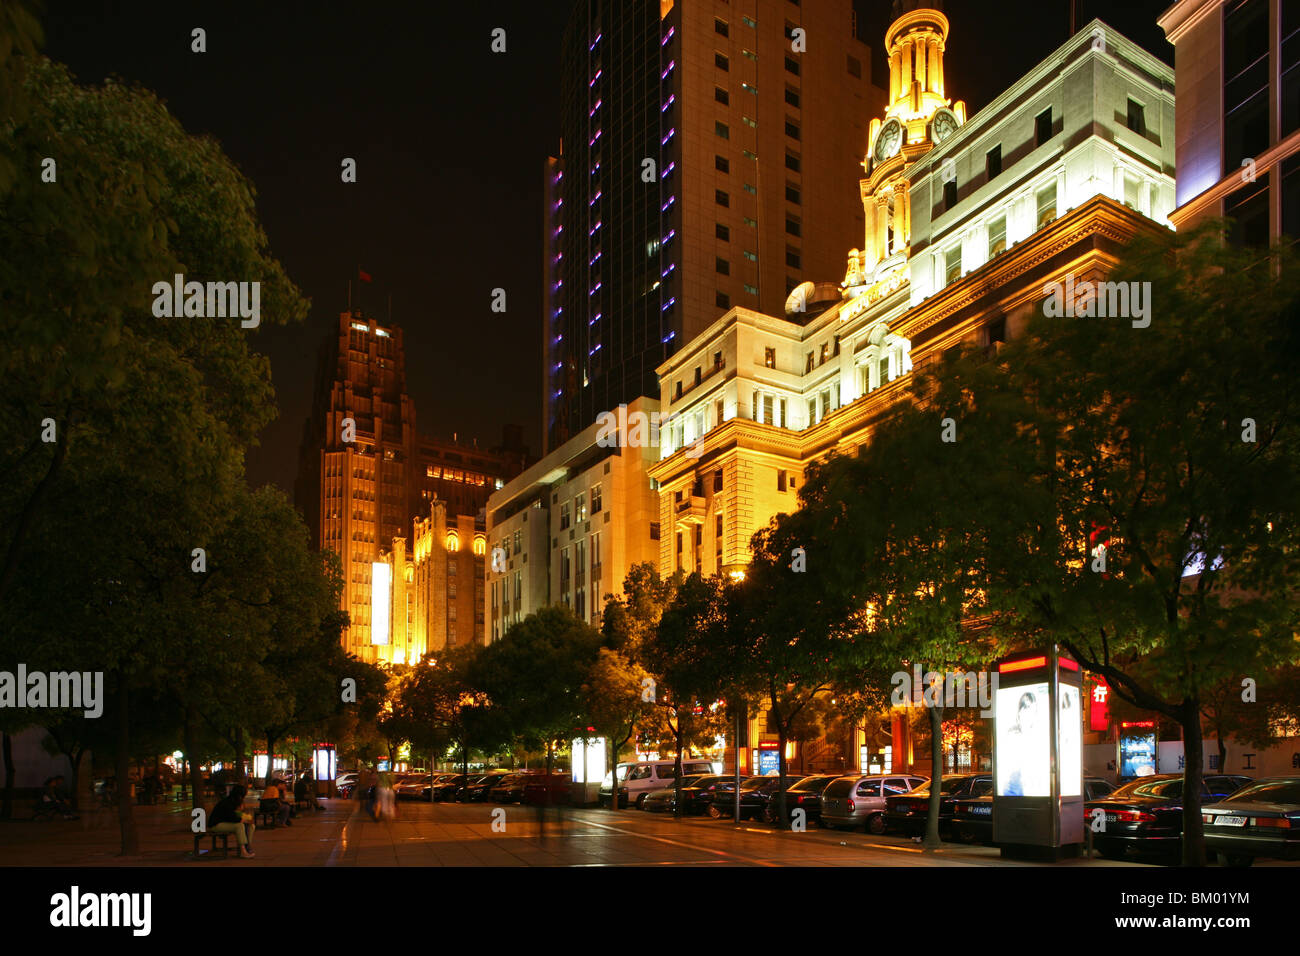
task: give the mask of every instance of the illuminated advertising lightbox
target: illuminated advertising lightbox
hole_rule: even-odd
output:
[[[1110,717],[1109,704],[1110,688],[1102,677],[1092,677],[1093,683],[1090,695],[1090,714],[1089,727],[1090,731],[1106,733],[1110,726]]]
[[[1120,780],[1130,780],[1155,774],[1156,768],[1157,736],[1153,722],[1122,723],[1119,740]]]
[[[1059,796],[1078,796],[1082,794],[1082,746],[1081,741],[1082,725],[1080,687],[1062,683],[1059,689],[1059,703],[1058,726]]]
[[[762,776],[779,774],[779,750],[775,745],[770,748],[759,748],[758,753],[758,761],[757,774]]]
[[[373,562],[372,567],[372,592],[371,645],[387,645],[389,641],[390,597],[390,566],[383,562]]]
[[[996,796],[1050,797],[1050,712],[1049,684],[1043,682],[1011,687],[998,687],[995,705],[996,711],[997,755]]]
[[[597,738],[576,738],[571,741],[571,780],[577,783],[593,783],[601,781],[606,776],[606,740],[602,737]]]

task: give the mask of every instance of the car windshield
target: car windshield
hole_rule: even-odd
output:
[[[801,781],[789,789],[803,791],[819,791],[826,787],[829,783],[835,779],[833,776],[814,776]]]
[[[755,790],[771,783],[774,778],[770,776],[761,776],[748,779],[742,782],[740,790]]]
[[[1138,788],[1150,785],[1160,781],[1154,781],[1149,778],[1140,778],[1126,783],[1111,792],[1108,796],[1114,798],[1132,795]],[[1173,779],[1171,778],[1159,778],[1163,780]]]
[[[1245,801],[1300,805],[1300,780],[1277,780],[1273,781],[1260,781],[1247,786],[1221,801],[1225,803]]]
[[[832,781],[825,791],[824,796],[830,798],[836,798],[845,796],[850,792],[854,784],[854,778],[839,778]]]
[[[1184,782],[1180,779],[1167,779],[1142,784],[1131,791],[1131,795],[1149,797],[1175,798],[1181,795]]]

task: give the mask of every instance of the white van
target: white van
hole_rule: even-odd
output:
[[[646,795],[649,791],[674,786],[675,759],[664,760],[624,762],[617,764],[616,772],[619,783],[619,806],[625,806],[633,802],[637,809],[641,809]],[[682,776],[697,774],[712,774],[715,770],[710,762],[700,758],[682,758]],[[601,785],[598,801],[602,807],[610,805],[613,788],[614,774],[607,773]]]

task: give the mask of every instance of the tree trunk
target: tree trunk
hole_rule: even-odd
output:
[[[234,774],[235,778],[233,782],[238,785],[244,785],[245,773],[245,748],[244,731],[241,725],[235,732],[235,753]]]
[[[611,735],[609,739],[609,764],[612,784],[611,788],[610,811],[617,811],[619,802],[618,787],[619,782],[617,777],[618,759],[620,747]]]
[[[118,693],[115,766],[118,795],[118,814],[120,833],[120,856],[137,856],[139,852],[139,839],[133,816],[133,803],[130,792],[130,770],[129,697],[126,678],[118,676]]]
[[[674,818],[680,820],[683,815],[681,792],[682,760],[682,752],[684,735],[683,728],[683,716],[679,714],[675,729],[676,754],[675,763],[675,797]],[[629,800],[632,795],[629,791]]]
[[[931,736],[931,758],[932,762],[929,801],[926,829],[923,845],[928,851],[940,848],[942,842],[939,833],[939,819],[943,764],[942,733],[942,708],[935,706],[928,707]]]
[[[271,781],[274,776],[273,769],[273,758],[275,738],[270,731],[267,731],[266,741],[267,745],[267,768],[264,780],[264,787],[269,786]]]
[[[79,810],[79,766],[86,749],[82,747],[72,752],[64,752],[69,761],[70,803],[71,809],[75,811]]]
[[[789,821],[786,810],[785,788],[788,769],[786,756],[787,736],[787,729],[783,721],[778,721],[777,725],[778,739],[778,790],[770,799],[775,799],[778,826],[782,829],[788,829]]]
[[[8,732],[3,732],[1,745],[3,752],[3,761],[5,772],[5,782],[2,801],[0,805],[0,819],[12,819],[12,806],[13,788],[16,770],[13,760],[12,749],[12,738]]]
[[[193,758],[195,751],[194,728],[196,709],[192,706],[187,706],[184,711],[183,726],[183,742],[190,784],[192,809],[203,806],[203,785],[201,767]]]
[[[1218,763],[1218,771],[1220,774],[1227,773],[1226,764],[1226,749],[1225,736],[1222,731],[1216,731],[1217,741],[1217,747],[1219,760]]]
[[[1183,731],[1184,741],[1184,781],[1182,859],[1182,866],[1204,867],[1207,861],[1201,810],[1201,790],[1203,774],[1204,753],[1199,701],[1194,697],[1184,703]]]

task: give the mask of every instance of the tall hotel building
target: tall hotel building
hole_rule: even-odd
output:
[[[1281,236],[1300,237],[1300,0],[1182,0],[1165,10],[1158,22],[1175,49],[1177,108],[1177,208],[1170,216],[1180,230],[1206,218],[1228,216],[1235,220],[1235,239],[1249,244],[1267,244]]]
[[[783,0],[578,0],[565,34],[561,56],[561,151],[546,167],[544,372],[545,448],[552,451],[621,403],[657,394],[656,367],[732,307],[776,314],[803,273],[826,274],[843,266],[843,246],[862,230],[861,208],[843,199],[854,190],[867,135],[866,118],[878,112],[885,95],[870,84],[870,50],[856,38],[851,0],[820,0],[803,4]]]
[[[402,330],[354,310],[340,314],[337,334],[322,346],[311,417],[304,425],[295,498],[307,521],[315,548],[333,550],[342,560],[344,583],[341,605],[352,621],[344,636],[345,649],[366,661],[389,663],[417,660],[425,651],[459,641],[484,641],[481,613],[483,509],[491,492],[524,468],[528,459],[517,428],[506,428],[504,446],[491,450],[417,435],[414,404],[407,393]],[[433,543],[455,555],[465,542],[461,557],[434,561]],[[476,526],[478,539],[477,572],[473,567]]]
[[[862,180],[839,200],[866,210],[857,245],[839,260],[840,282],[814,270],[777,313],[735,305],[658,366],[660,405],[670,420],[650,474],[660,486],[659,571],[744,574],[751,536],[777,514],[795,509],[804,471],[813,461],[866,444],[887,407],[911,393],[914,371],[956,349],[973,346],[994,353],[1042,305],[1046,283],[1098,279],[1112,270],[1125,243],[1143,233],[1169,227],[1174,204],[1174,75],[1169,66],[1096,19],[973,116],[954,98],[942,65],[950,25],[941,10],[911,1],[900,5],[885,42],[890,64],[890,98],[882,114],[871,120]],[[844,756],[851,765],[886,764],[854,731],[859,738]],[[913,763],[905,721],[894,721],[894,762]],[[830,758],[823,769],[843,766]]]

